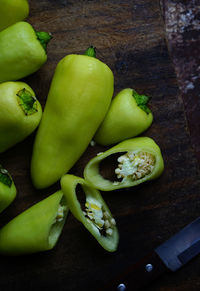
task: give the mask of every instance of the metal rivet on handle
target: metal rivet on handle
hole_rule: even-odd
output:
[[[125,291],[126,289],[126,288],[125,284],[119,284],[117,288],[118,291]]]
[[[145,268],[147,272],[151,272],[153,269],[153,265],[151,264],[147,264],[145,267]]]

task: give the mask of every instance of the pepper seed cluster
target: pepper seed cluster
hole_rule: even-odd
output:
[[[111,236],[113,232],[113,229],[116,224],[116,222],[114,218],[112,217],[111,216],[108,211],[104,209],[103,205],[98,201],[93,198],[94,199],[89,198],[91,199],[86,199],[85,207],[85,211],[83,211],[83,213],[88,220],[93,223],[96,228],[103,234],[104,233]]]
[[[123,178],[122,182],[127,179],[137,180],[140,179],[149,174],[153,171],[155,164],[155,156],[149,153],[142,151],[138,153],[134,152],[128,152],[125,154],[119,157],[117,161],[119,162],[118,167],[119,168],[115,169],[115,175],[116,173],[118,179]]]

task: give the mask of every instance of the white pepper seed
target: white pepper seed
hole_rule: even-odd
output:
[[[111,236],[113,232],[114,231],[110,228],[106,229],[106,234],[107,234]]]

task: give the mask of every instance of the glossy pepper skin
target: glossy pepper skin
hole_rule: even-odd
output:
[[[53,248],[57,242],[60,235],[65,222],[68,210],[66,203],[61,190],[52,195],[36,204],[20,214],[12,220],[0,230],[0,254],[7,255],[16,255],[29,254],[49,250]],[[59,209],[60,205],[65,206],[66,208],[63,213],[63,217],[59,217]]]
[[[4,30],[6,28],[11,25],[23,20],[28,16],[29,12],[29,5],[27,0],[0,0],[0,31]]]
[[[150,98],[144,95],[140,95],[133,89],[128,88],[121,91],[112,101],[109,109],[107,113],[105,118],[99,128],[95,136],[94,140],[98,143],[102,145],[110,145],[138,135],[147,129],[151,124],[153,120],[153,116],[151,110],[146,106]]]
[[[26,22],[18,22],[0,32],[0,82],[10,81],[14,81],[25,77],[35,72],[46,62],[47,58],[46,49],[45,51],[46,45],[51,37],[48,33],[42,32],[36,32],[30,24]]]
[[[87,182],[83,179],[79,177],[69,174],[62,177],[61,182],[61,187],[65,197],[70,210],[72,213],[86,228],[95,238],[104,249],[110,252],[116,251],[118,244],[119,240],[119,236],[115,221],[108,207],[104,201],[99,191],[94,188]],[[77,197],[76,189],[77,185],[81,185],[85,195],[85,208],[86,209],[82,210],[81,205]]]
[[[42,116],[42,111],[41,106],[38,100],[36,99],[34,91],[26,83],[22,82],[5,82],[0,84],[0,153],[5,151],[19,142],[23,140],[34,131],[39,124]]]
[[[104,191],[108,191],[135,186],[146,181],[150,180],[155,179],[160,176],[164,169],[164,164],[161,152],[159,146],[151,138],[147,137],[138,137],[136,138],[130,139],[122,142],[108,150],[103,153],[100,153],[95,157],[89,161],[84,170],[84,178],[89,182],[97,189]],[[119,154],[122,158],[118,160],[119,164],[117,169],[115,169],[116,173],[115,181],[112,181],[103,177],[100,173],[100,165],[105,159],[114,154]],[[153,164],[149,163],[149,158],[152,158],[152,163]],[[136,180],[132,179],[133,174],[135,178],[136,173]],[[130,152],[130,157],[125,154]],[[122,176],[118,179],[117,175],[121,175]],[[143,177],[140,173],[145,174]],[[145,158],[147,157],[147,163]],[[131,161],[131,156],[133,158]]]
[[[14,183],[10,175],[6,169],[4,169],[0,164],[0,213],[12,203],[16,196],[16,188]]]
[[[51,85],[43,115],[36,137],[33,150],[31,169],[32,180],[35,188],[44,188],[50,186],[61,178],[61,176],[68,172],[80,157],[86,149],[93,136],[103,119],[109,106],[113,92],[113,75],[108,66],[99,60],[93,57],[85,55],[68,55],[61,60],[57,66]]]

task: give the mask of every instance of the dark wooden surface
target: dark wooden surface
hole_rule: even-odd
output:
[[[81,290],[96,290],[101,283],[105,282],[129,265],[135,262],[194,219],[200,215],[200,196],[199,169],[198,160],[193,147],[190,128],[188,124],[188,114],[184,106],[183,98],[178,89],[177,80],[165,40],[166,34],[158,0],[124,1],[115,0],[109,1],[80,1],[50,0],[36,1],[30,0],[31,13],[28,20],[36,29],[51,31],[54,37],[48,48],[48,62],[35,74],[25,79],[34,89],[40,101],[44,105],[53,73],[58,61],[67,54],[74,53],[81,53],[91,44],[97,47],[97,57],[109,65],[114,72],[115,80],[115,92],[127,87],[134,87],[138,92],[152,95],[151,108],[154,114],[154,121],[152,127],[144,134],[153,138],[160,145],[165,162],[165,171],[159,179],[127,190],[122,190],[102,194],[116,219],[120,235],[120,241],[118,251],[112,254],[105,252],[78,222],[70,215],[57,245],[54,250],[44,253],[21,257],[1,257],[0,272],[1,276],[0,285],[0,290],[16,291],[21,290],[58,290],[62,291]],[[5,153],[0,155],[0,159],[3,165],[8,168],[14,179],[18,190],[18,195],[14,203],[1,215],[0,227],[19,213],[59,188],[59,184],[42,191],[36,191],[31,184],[29,169],[34,134],[27,139]],[[197,257],[185,267],[174,274],[168,273],[146,290],[178,291],[200,290],[200,273],[199,269],[200,257]],[[97,146],[93,147],[89,146],[87,151],[70,172],[82,176],[83,169],[88,160],[104,148]]]
[[[163,12],[166,26],[166,35],[167,37],[169,50],[174,64],[178,82],[181,91],[187,119],[191,140],[193,146],[199,163],[200,163],[200,136],[199,138],[200,126],[199,112],[200,110],[200,56],[199,52],[200,40],[200,0],[181,0],[177,1],[171,0],[163,0],[162,2]]]

